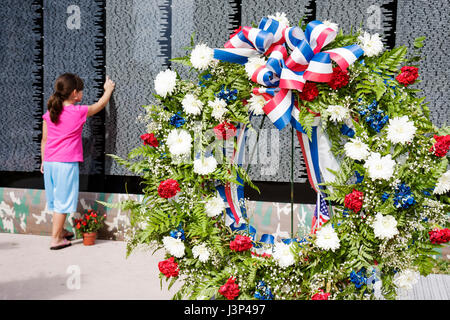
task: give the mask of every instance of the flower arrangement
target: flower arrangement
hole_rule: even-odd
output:
[[[161,279],[170,280],[170,286],[182,276],[184,282],[174,299],[305,299],[309,300],[395,298],[397,288],[410,288],[417,280],[419,274],[427,275],[434,265],[433,250],[449,240],[448,225],[450,178],[447,155],[450,147],[450,127],[436,128],[429,119],[429,110],[418,90],[410,87],[419,81],[417,62],[424,37],[415,40],[415,56],[409,57],[404,46],[386,50],[379,36],[360,31],[344,35],[334,23],[317,21],[291,28],[284,14],[263,18],[264,23],[275,24],[282,35],[275,44],[276,31],[271,35],[262,28],[241,27],[231,35],[227,48],[241,43],[247,56],[235,56],[239,63],[219,59],[216,53],[232,52],[227,49],[216,51],[205,44],[195,44],[192,37],[190,55],[172,60],[198,71],[198,82],[183,80],[172,70],[161,71],[154,80],[157,104],[143,106],[146,113],[140,118],[146,125],[146,132],[141,137],[144,143],[130,152],[127,160],[110,154],[116,161],[143,177],[143,201],[128,200],[114,205],[131,212],[132,231],[127,242],[128,255],[137,245],[144,244],[166,250],[166,259],[158,264]],[[249,115],[265,117],[279,92],[290,97],[298,111],[292,121],[298,121],[309,138],[317,117],[331,144],[331,153],[340,162],[340,169],[334,172],[334,181],[324,183],[327,199],[334,207],[330,220],[309,236],[302,239],[278,239],[273,243],[256,240],[249,228],[231,228],[227,221],[226,206],[217,186],[244,183],[256,189],[245,170],[223,153],[224,145],[237,143],[239,126],[250,126]],[[289,34],[302,34],[313,26],[335,34],[334,40],[324,45],[322,52],[336,52],[343,47],[358,53],[350,63],[336,57],[331,61],[328,75],[320,81],[312,71],[305,82],[306,71],[292,61],[299,58],[301,41],[288,46]],[[282,75],[284,86],[292,85],[291,90],[277,88],[273,58],[283,56],[285,66],[292,66],[289,79]],[[254,34],[266,36],[263,45],[252,38]],[[272,70],[272,77],[264,78],[267,68]],[[239,225],[249,225],[244,216]]]
[[[103,227],[105,218],[106,218],[106,214],[104,215],[100,215],[95,211],[91,209],[87,209],[80,219],[74,219],[74,224],[77,232],[79,236],[85,234],[83,233],[88,233],[97,232]]]

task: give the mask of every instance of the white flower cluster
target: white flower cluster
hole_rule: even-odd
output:
[[[199,244],[201,245],[197,245],[192,248],[192,251],[194,258],[198,258],[199,261],[203,262],[203,263],[208,261],[211,253],[207,247],[206,244]]]
[[[357,161],[365,160],[369,155],[370,154],[368,145],[362,142],[360,138],[353,138],[355,139],[350,139],[350,141],[345,144],[344,147],[345,152],[348,157],[354,160],[359,160]]]
[[[265,98],[261,95],[256,95],[252,93],[251,96],[251,97],[248,101],[249,107],[249,111],[250,111],[255,115],[262,115],[264,114],[263,107],[265,106],[266,102]]]
[[[213,101],[208,101],[208,105],[212,108],[212,114],[211,112],[212,117],[213,117],[218,120],[222,120],[224,115],[227,111],[227,104],[225,100],[218,98],[217,98]]]
[[[187,130],[181,129],[174,129],[170,131],[167,137],[166,142],[169,148],[170,153],[174,155],[182,155],[190,153],[192,146],[192,138],[190,134]]]
[[[169,253],[170,254],[174,256],[174,257],[181,258],[185,255],[185,246],[182,240],[179,238],[176,239],[170,236],[165,236],[162,241],[165,248]]]
[[[276,12],[276,14],[274,15],[269,15],[268,18],[271,19],[276,20],[285,27],[289,27],[290,24],[289,21],[286,16],[286,13],[282,12]]]
[[[401,117],[396,117],[389,120],[389,124],[387,127],[387,139],[392,142],[396,144],[398,143],[403,144],[410,142],[412,142],[417,129],[414,125],[414,122],[409,120],[408,116],[403,116]]]
[[[194,169],[193,167],[194,172],[200,175],[207,175],[213,172],[217,167],[217,162],[214,156],[210,155],[212,156],[206,157],[202,157],[194,160]]]
[[[195,48],[192,50],[190,60],[194,68],[201,70],[205,70],[213,65],[215,61],[214,57],[214,50],[210,48],[205,44],[201,43],[202,44],[197,44]]]
[[[174,92],[176,85],[176,78],[177,76],[175,72],[169,69],[159,72],[154,81],[155,90],[157,94],[165,98],[166,96],[171,94]]]
[[[446,193],[450,191],[450,169],[443,174],[441,176],[438,180],[438,181],[435,188],[433,192],[435,194],[442,194]]]
[[[343,106],[339,105],[329,105],[325,113],[330,115],[330,120],[336,123],[341,122],[345,120],[350,117],[350,113],[349,109]]]
[[[383,50],[383,44],[381,39],[378,33],[371,35],[369,33],[365,32],[361,35],[358,38],[358,43],[364,51],[364,55],[370,57],[379,55]]]
[[[392,158],[391,154],[382,157],[380,153],[372,152],[367,159],[364,165],[368,172],[369,177],[374,180],[380,179],[389,180],[393,176],[396,163]]]
[[[397,221],[395,219],[392,215],[385,215],[385,216],[380,213],[377,213],[377,214],[374,221],[372,226],[373,226],[375,237],[379,238],[383,240],[391,239],[393,237],[398,233],[397,225]]]
[[[216,197],[213,198],[209,200],[205,203],[205,210],[208,217],[215,217],[222,213],[225,208],[225,205],[223,199],[217,193]]]
[[[282,242],[280,242],[275,244],[274,248],[273,257],[281,268],[285,268],[294,264],[295,262],[295,257],[291,250],[291,245],[286,244]]]
[[[184,111],[188,114],[194,115],[198,115],[200,114],[203,107],[203,105],[202,101],[198,100],[193,94],[186,94],[182,101],[182,106]]]
[[[317,238],[316,239],[316,245],[322,249],[327,250],[332,250],[333,252],[340,247],[340,241],[337,234],[333,228],[331,224],[327,224],[319,229],[316,233]]]
[[[416,271],[411,269],[407,269],[403,271],[395,274],[393,282],[398,288],[402,289],[411,290],[414,285],[418,283],[420,276],[419,272]]]

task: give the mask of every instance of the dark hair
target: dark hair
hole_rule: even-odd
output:
[[[81,91],[84,89],[84,84],[82,79],[76,75],[71,73],[64,73],[57,78],[55,82],[54,89],[54,93],[50,97],[47,103],[48,110],[50,114],[51,121],[54,123],[57,123],[59,119],[59,115],[61,114],[63,107],[63,102],[69,98],[71,94],[74,90]]]

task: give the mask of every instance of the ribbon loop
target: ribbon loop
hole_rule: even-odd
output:
[[[296,121],[292,121],[291,117],[298,114],[298,108],[294,107],[295,97],[290,90],[302,91],[307,81],[327,83],[332,79],[333,70],[331,60],[335,61],[344,72],[353,63],[363,54],[363,50],[356,44],[321,52],[322,48],[332,42],[337,37],[337,31],[329,27],[320,21],[314,20],[307,24],[305,31],[298,27],[287,27],[274,19],[263,17],[260,22],[258,28],[245,26],[225,44],[225,49],[214,49],[214,58],[225,61],[246,64],[248,58],[262,54],[269,56],[265,66],[259,67],[253,74],[250,80],[268,88],[279,88],[279,92],[271,91],[253,90],[254,94],[261,94],[268,101],[263,110],[279,130],[283,129],[288,123],[292,123],[299,127]],[[287,53],[286,44],[291,50],[291,55]]]

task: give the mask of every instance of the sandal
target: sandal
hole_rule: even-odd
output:
[[[71,244],[68,240],[64,239],[63,238],[64,242],[64,243],[59,245],[50,247],[50,250],[57,250],[65,248],[71,246]]]
[[[74,237],[74,233],[68,232],[68,231],[64,229],[64,231],[65,235],[63,236],[65,239],[70,240]]]

